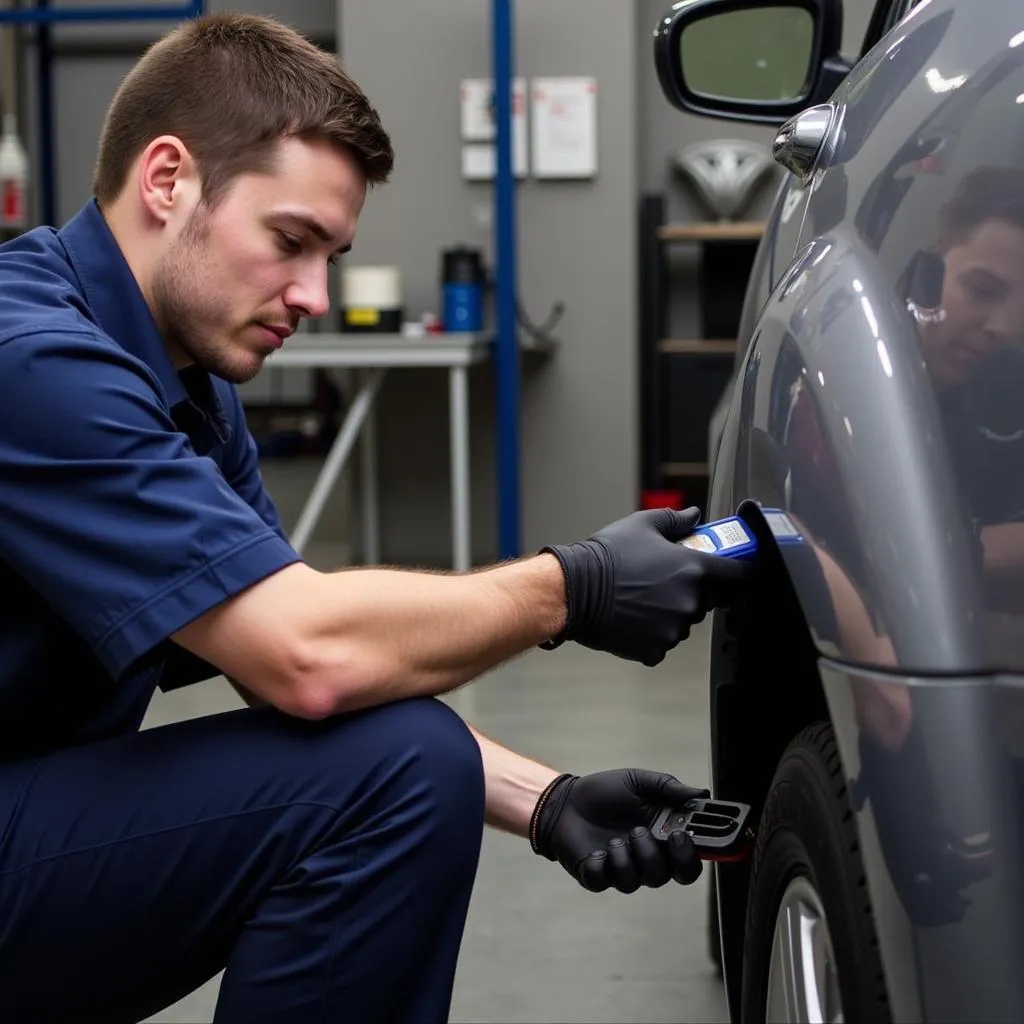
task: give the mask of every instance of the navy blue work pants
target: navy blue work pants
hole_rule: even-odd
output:
[[[447,1020],[458,953],[478,861],[484,818],[484,786],[479,747],[461,719],[439,700],[414,699],[318,722],[292,719],[270,708],[249,709],[162,727],[0,768],[0,806],[14,807],[0,822],[0,1021],[15,1024],[82,1022],[129,1024],[156,1013],[225,969],[215,1020],[220,1024],[335,1022],[434,1024]]]

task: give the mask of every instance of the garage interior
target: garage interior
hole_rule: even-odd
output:
[[[314,367],[273,363],[241,389],[268,489],[289,529],[307,518],[306,558],[316,568],[376,564],[459,568],[461,543],[473,567],[584,536],[645,504],[704,505],[707,496],[708,424],[729,374],[735,343],[727,336],[762,220],[774,197],[777,167],[761,182],[735,227],[722,227],[679,172],[674,159],[683,147],[724,139],[770,146],[773,129],[694,118],[670,107],[658,86],[649,37],[668,0],[517,0],[513,21],[515,76],[590,95],[580,122],[591,147],[583,168],[535,173],[534,136],[516,189],[515,224],[521,366],[512,397],[489,355],[467,368],[465,448],[453,441],[453,386],[444,366],[387,365],[366,422],[313,521],[309,502],[332,445],[370,377],[366,366]],[[495,190],[488,143],[467,134],[471,85],[492,75],[491,5],[465,0],[206,0],[205,12],[244,11],[275,16],[337,55],[376,106],[396,148],[394,180],[369,197],[352,254],[339,263],[332,313],[307,327],[315,335],[345,328],[344,276],[351,268],[383,267],[411,330],[429,333],[443,311],[444,253],[469,248],[491,269],[497,265]],[[727,1020],[721,985],[707,942],[707,871],[698,883],[626,895],[587,893],[517,839],[488,829],[462,950],[451,1016],[453,1022],[670,1022]],[[461,714],[496,741],[575,774],[635,764],[669,772],[691,785],[704,786],[708,775],[707,622],[660,665],[650,670],[570,645],[555,652],[533,651],[444,698]],[[5,98],[26,164],[26,228],[63,223],[86,201],[103,113],[124,73],[174,19],[137,18],[147,0],[0,0],[7,44],[1,53]],[[156,696],[144,727],[243,706],[225,679]],[[151,1019],[166,1023],[212,1021],[217,980]],[[844,52],[857,54],[873,6],[870,0],[845,0]],[[463,507],[452,483],[461,458],[467,484]],[[118,13],[101,19],[74,18],[99,6]],[[32,18],[48,9],[68,12],[67,20]]]

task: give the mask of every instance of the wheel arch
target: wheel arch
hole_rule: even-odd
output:
[[[788,570],[758,505],[748,501],[738,511],[758,537],[759,555],[755,577],[742,604],[715,613],[711,629],[710,692],[712,785],[715,795],[751,804],[755,829],[778,762],[791,739],[812,723],[829,717],[829,709],[818,668],[819,654]],[[738,1019],[744,931],[750,872],[749,860],[714,867],[722,949],[722,967],[732,1019]]]

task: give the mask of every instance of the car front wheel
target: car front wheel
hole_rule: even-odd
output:
[[[811,1021],[880,1024],[891,1019],[856,832],[832,728],[828,723],[818,723],[802,731],[784,752],[770,788],[758,828],[747,911],[742,992],[742,1021]]]

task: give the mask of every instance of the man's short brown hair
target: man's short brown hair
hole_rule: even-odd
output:
[[[1024,172],[1017,167],[982,166],[974,170],[962,179],[939,214],[936,247],[942,253],[967,240],[977,228],[993,220],[1004,221],[1024,230]]]
[[[270,18],[246,14],[221,14],[200,17],[182,24],[152,45],[125,78],[110,104],[103,127],[92,189],[101,206],[116,199],[126,184],[131,165],[153,139],[166,133],[180,138],[195,159],[201,177],[204,203],[214,207],[237,174],[270,171],[278,140],[286,136],[324,139],[354,155],[370,186],[387,181],[394,159],[390,139],[364,93],[341,67],[338,60],[290,28]]]

